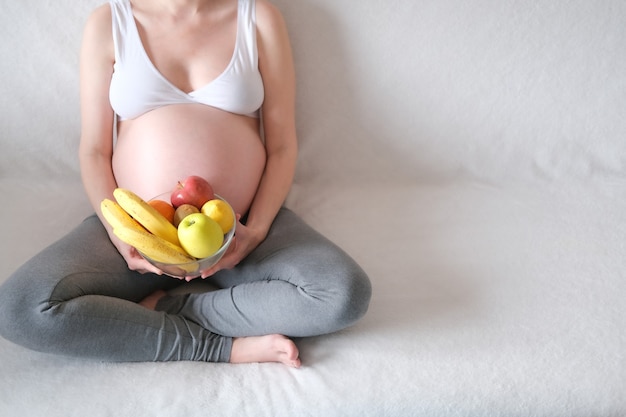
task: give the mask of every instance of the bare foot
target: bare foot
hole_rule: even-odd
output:
[[[298,369],[301,365],[298,349],[294,342],[285,336],[276,334],[263,336],[255,337],[234,338],[230,360],[231,363],[247,363],[278,362]]]
[[[157,290],[157,291],[151,294],[138,303],[141,305],[151,310],[155,310],[157,302],[164,296],[168,294],[165,291],[161,290]]]

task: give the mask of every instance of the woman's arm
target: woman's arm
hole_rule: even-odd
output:
[[[295,75],[291,48],[286,26],[282,16],[278,10],[266,0],[256,0],[257,40],[259,55],[259,68],[264,82],[265,96],[262,111],[265,145],[267,156],[266,164],[259,186],[249,210],[246,225],[238,224],[233,247],[215,267],[203,272],[202,277],[208,277],[220,269],[234,267],[264,240],[272,223],[285,200],[292,184],[297,160],[297,141],[295,123]]]
[[[267,160],[265,170],[248,215],[248,227],[258,230],[264,238],[289,191],[294,177],[297,157],[297,141],[295,123],[295,75],[291,48],[285,23],[279,11],[266,0],[258,0],[257,5],[257,38],[259,54],[259,66],[265,87],[265,96],[262,112]]]
[[[114,62],[114,51],[111,28],[111,7],[107,4],[95,10],[89,18],[85,26],[81,50],[80,67],[81,134],[79,152],[82,181],[88,197],[95,211],[100,218],[108,233],[111,240],[128,264],[129,268],[143,272],[162,273],[146,261],[130,246],[122,242],[114,235],[110,226],[103,218],[100,208],[101,201],[105,198],[113,198],[113,190],[117,187],[112,168],[114,113],[110,105],[108,93]]]
[[[90,201],[97,214],[102,218],[99,205],[103,198],[112,198],[112,193],[116,186],[111,164],[113,149],[113,122],[114,114],[109,103],[108,94],[108,89],[113,69],[114,60],[111,30],[111,17],[110,6],[106,5],[95,10],[86,23],[83,36],[80,60],[80,87],[81,133],[79,155],[83,184]]]

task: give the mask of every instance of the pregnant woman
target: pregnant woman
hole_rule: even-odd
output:
[[[82,129],[79,155],[84,186],[96,213],[71,232],[26,263],[0,288],[0,335],[34,350],[111,361],[147,361],[196,360],[220,362],[280,362],[296,368],[301,364],[297,347],[291,338],[325,334],[350,326],[366,313],[372,289],[365,273],[350,257],[283,206],[294,175],[297,153],[294,113],[295,77],[287,31],[280,12],[266,0],[112,0],[94,11],[85,25],[80,68]],[[111,198],[115,187],[128,188],[146,200],[174,188],[178,181],[192,175],[202,176],[242,215],[232,247],[216,266],[203,272],[219,289],[201,294],[171,295],[166,292],[182,282],[166,276],[140,256],[135,249],[118,240],[98,210],[102,199]]]

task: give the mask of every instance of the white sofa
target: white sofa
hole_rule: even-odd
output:
[[[626,5],[623,1],[407,0],[383,1],[275,0],[289,23],[298,74],[298,130],[301,150],[297,177],[287,204],[357,259],[371,276],[374,291],[369,313],[355,326],[334,335],[298,340],[304,365],[299,371],[272,364],[241,365],[190,363],[103,363],[35,353],[0,338],[0,416],[17,416],[353,416],[626,416],[626,119],[624,115],[626,92]],[[98,0],[45,2],[24,0],[4,2],[0,16],[2,93],[0,97],[0,227],[1,231],[0,281],[38,251],[68,231],[91,211],[81,188],[76,155],[79,134],[78,55],[83,22]]]

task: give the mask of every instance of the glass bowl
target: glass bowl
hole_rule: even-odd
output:
[[[200,276],[202,271],[214,266],[222,257],[228,249],[231,243],[235,233],[236,223],[235,213],[233,211],[233,225],[229,232],[224,235],[224,240],[219,250],[211,256],[182,264],[174,264],[159,262],[152,259],[139,251],[142,257],[158,268],[165,274],[169,276],[182,279],[189,278],[194,278]],[[149,201],[157,200],[161,200],[171,204],[170,200],[171,192],[153,198]],[[221,196],[215,194],[215,198],[225,201]]]

